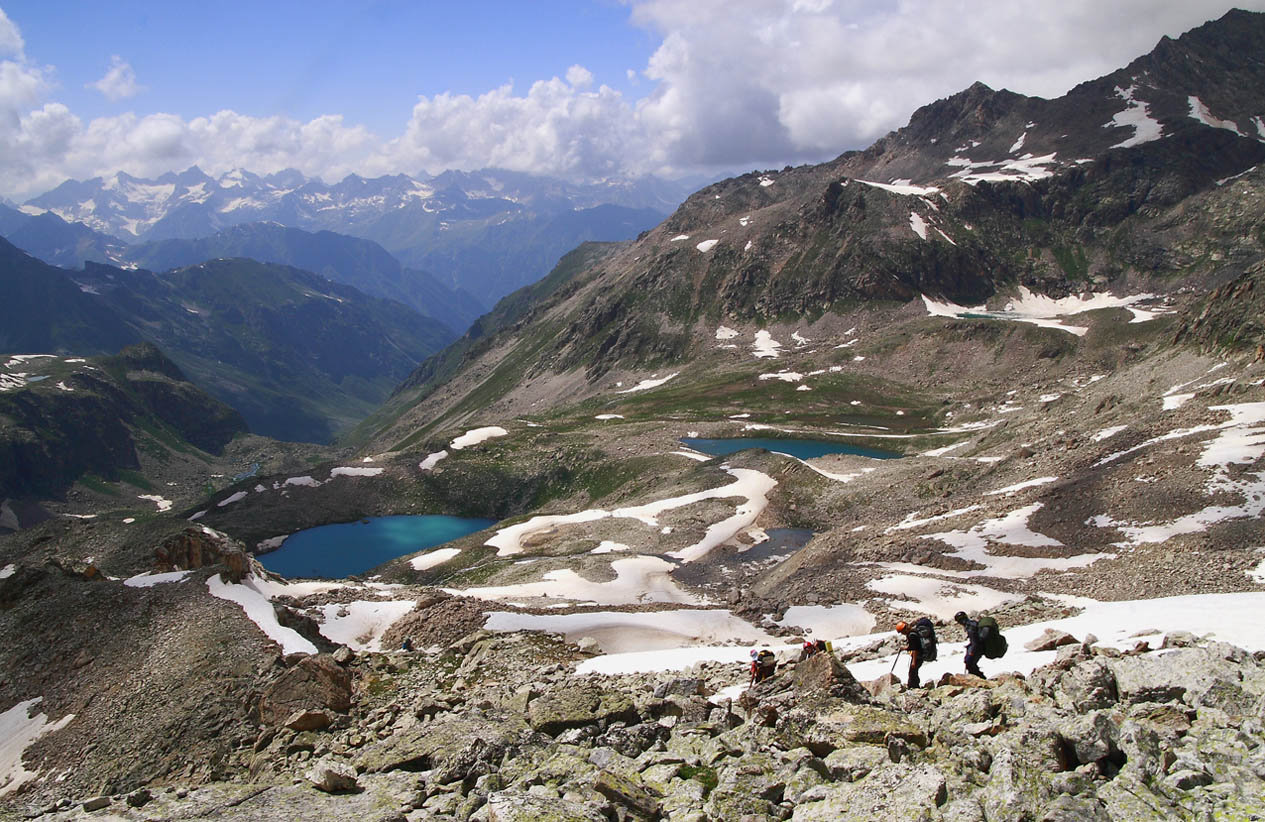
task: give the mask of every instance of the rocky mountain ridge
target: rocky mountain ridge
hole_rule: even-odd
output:
[[[398,175],[369,179],[353,174],[334,184],[307,178],[293,169],[262,176],[238,169],[214,179],[195,167],[147,181],[121,172],[107,179],[70,180],[21,206],[27,214],[46,212],[127,242],[203,238],[242,223],[272,222],[313,232],[332,231],[378,242],[408,267],[431,272],[450,288],[460,288],[489,302],[544,275],[559,256],[582,241],[627,239],[654,225],[690,191],[685,185],[650,178],[581,184],[494,169],[416,177]],[[91,258],[100,262],[125,262],[121,257]]]

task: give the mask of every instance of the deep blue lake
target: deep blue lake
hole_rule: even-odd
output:
[[[802,459],[809,459],[832,454],[848,454],[877,459],[901,458],[900,453],[878,449],[866,448],[838,442],[804,439],[779,438],[740,437],[716,439],[696,438],[683,438],[679,441],[692,449],[714,456],[725,456],[745,449],[760,448]]]
[[[451,541],[495,524],[495,520],[437,515],[379,517],[348,523],[326,525],[299,532],[288,537],[279,549],[257,557],[264,567],[286,578],[340,578],[362,573],[392,559]]]

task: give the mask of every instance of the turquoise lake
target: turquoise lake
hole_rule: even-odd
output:
[[[878,459],[889,459],[902,457],[900,453],[878,449],[866,448],[838,442],[805,439],[741,437],[717,439],[695,438],[681,438],[681,443],[695,450],[714,456],[726,456],[745,449],[759,448],[802,459],[810,459],[831,454],[846,454]]]
[[[495,520],[437,515],[375,517],[350,523],[331,524],[302,531],[288,537],[279,549],[257,557],[264,567],[286,578],[340,578],[362,573],[392,559],[437,546],[491,526]]]

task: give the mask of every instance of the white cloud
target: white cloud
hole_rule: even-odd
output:
[[[98,89],[108,100],[116,101],[134,96],[146,88],[137,83],[135,72],[129,63],[125,61],[118,55],[112,55],[110,66],[103,78],[85,87]]]
[[[1028,94],[1059,96],[1075,83],[1110,72],[1151,49],[1163,34],[1174,35],[1226,12],[1230,0],[1186,0],[1182,3],[1082,0],[909,0],[887,5],[861,0],[630,0],[630,19],[662,40],[643,69],[628,74],[649,92],[642,99],[627,98],[580,65],[524,88],[507,85],[476,95],[443,93],[419,98],[397,134],[374,134],[333,114],[305,122],[282,117],[253,117],[228,110],[193,118],[134,112],[85,122],[47,94],[52,70],[32,64],[18,27],[0,11],[0,193],[26,198],[69,177],[82,178],[119,171],[147,177],[195,163],[212,173],[241,166],[262,173],[289,167],[331,180],[353,171],[367,175],[490,166],[575,177],[756,168],[819,160],[865,144],[905,123],[916,107],[964,89],[976,80]],[[117,57],[105,77],[91,86],[107,94],[127,95],[141,90],[128,64]],[[1265,0],[1244,0],[1236,5],[1265,10]]]
[[[13,57],[24,60],[24,42],[17,27],[7,16],[4,11],[0,8],[0,57]]]

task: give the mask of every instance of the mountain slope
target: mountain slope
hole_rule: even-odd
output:
[[[465,329],[483,311],[477,300],[463,291],[445,286],[423,271],[406,269],[382,247],[371,241],[323,231],[313,233],[272,223],[251,223],[238,225],[198,239],[169,239],[132,245],[122,254],[122,258],[140,267],[158,271],[191,265],[213,259],[239,257],[300,268],[357,288],[366,294],[402,302],[457,332]]]
[[[70,272],[46,264],[0,238],[0,289],[6,296],[0,303],[0,351],[16,353],[33,353],[46,352],[95,354],[118,350],[124,346],[141,341],[144,337],[120,318],[95,295],[70,279]]]
[[[365,296],[352,288],[294,268],[239,260],[217,260],[160,274],[89,263],[76,279],[137,331],[160,346],[207,391],[241,411],[255,432],[282,439],[325,442],[369,412],[417,362],[451,340],[450,330],[398,303]]]
[[[151,485],[135,473],[142,468],[139,448],[175,459],[195,449],[217,454],[234,435],[247,432],[242,415],[195,387],[154,345],[144,343],[123,349],[117,356],[88,359],[47,356],[16,356],[3,363],[0,392],[0,498],[57,497],[88,472],[105,481],[115,481],[128,471],[144,491]]]

